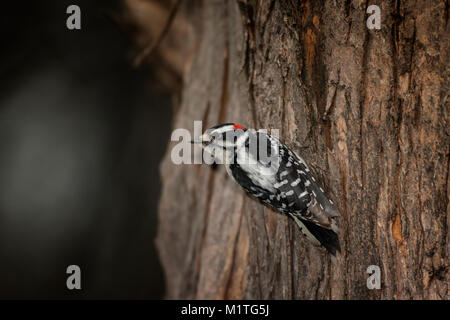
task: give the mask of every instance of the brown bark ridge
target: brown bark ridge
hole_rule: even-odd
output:
[[[157,243],[162,264],[166,274],[168,298],[209,299],[448,299],[449,107],[449,44],[448,3],[443,1],[306,1],[208,0],[200,2],[190,0],[181,7],[196,39],[184,66],[181,104],[177,108],[173,128],[193,129],[193,120],[203,120],[204,128],[223,122],[236,122],[252,128],[278,128],[285,143],[302,154],[313,167],[325,188],[339,206],[342,254],[334,259],[322,249],[312,246],[301,235],[292,220],[271,211],[248,197],[226,174],[223,168],[214,171],[206,165],[173,165],[170,155],[174,141],[170,144],[161,168],[163,187],[159,210],[159,228]],[[368,30],[366,8],[373,3],[381,8],[381,30]],[[378,265],[381,270],[381,289],[369,290],[366,285],[368,265]]]

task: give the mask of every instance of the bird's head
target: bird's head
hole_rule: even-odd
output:
[[[200,144],[205,151],[215,158],[216,161],[226,161],[228,156],[232,154],[238,146],[244,142],[247,129],[239,124],[233,123],[227,123],[223,124],[217,125],[206,130],[204,134],[191,142]]]

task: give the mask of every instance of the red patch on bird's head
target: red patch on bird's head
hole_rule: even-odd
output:
[[[233,126],[233,129],[236,130],[241,129],[242,130],[246,130],[246,128],[240,125],[235,123]]]

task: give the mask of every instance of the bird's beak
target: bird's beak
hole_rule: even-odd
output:
[[[211,142],[211,138],[208,134],[204,134],[200,136],[199,135],[198,139],[191,140],[191,143],[194,144],[200,144],[207,145]]]

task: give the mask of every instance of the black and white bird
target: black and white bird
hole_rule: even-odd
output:
[[[338,212],[333,203],[326,195],[303,159],[292,151],[275,137],[262,130],[257,131],[245,128],[235,123],[228,123],[215,126],[209,129],[192,143],[199,143],[215,162],[224,164],[229,175],[252,196],[277,211],[287,215],[295,221],[301,231],[312,243],[323,246],[331,253],[335,255],[340,249],[336,219]]]

